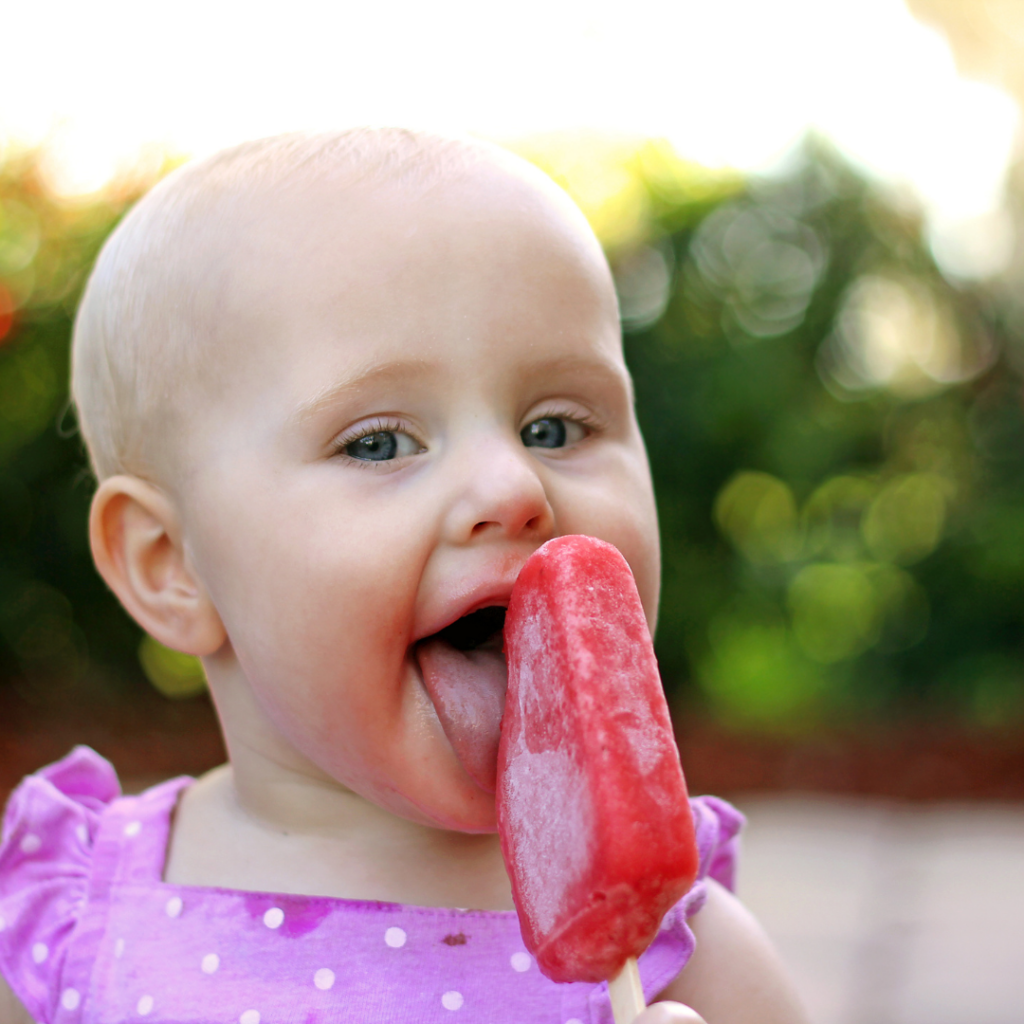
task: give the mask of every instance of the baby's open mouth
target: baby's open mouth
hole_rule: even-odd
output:
[[[507,683],[507,671],[503,648],[504,607],[489,606],[466,615],[439,632],[416,643],[415,651],[424,684],[432,700],[448,740],[468,773],[481,788],[488,792],[495,792],[497,754]]]

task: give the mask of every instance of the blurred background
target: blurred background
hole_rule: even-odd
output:
[[[224,756],[198,665],[139,634],[91,568],[84,524],[93,487],[67,395],[69,336],[77,299],[99,245],[136,198],[181,160],[263,133],[377,122],[474,132],[503,142],[543,167],[574,196],[596,227],[617,275],[626,347],[659,499],[666,577],[657,646],[691,789],[733,796],[751,817],[742,893],[784,949],[816,1019],[826,1024],[1001,1024],[1024,1019],[1024,569],[1024,172],[1018,158],[1024,79],[1024,2],[1015,0],[849,0],[561,2],[334,5],[67,3],[44,0],[3,11],[5,49],[0,71],[0,791],[81,741],[111,758],[131,786],[215,765]]]

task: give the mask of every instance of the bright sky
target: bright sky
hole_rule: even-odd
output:
[[[197,156],[238,140],[286,130],[381,122],[474,131],[499,139],[571,127],[668,137],[683,155],[711,165],[755,169],[771,165],[809,126],[820,128],[861,163],[888,178],[912,184],[939,223],[977,217],[997,207],[1019,117],[1015,103],[995,88],[959,78],[944,38],[914,21],[899,0],[434,0],[291,0],[287,3],[232,0],[31,0],[5,5],[0,61],[0,136],[53,145],[55,175],[65,191],[91,191],[153,143]]]

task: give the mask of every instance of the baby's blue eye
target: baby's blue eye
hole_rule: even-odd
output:
[[[374,431],[347,444],[342,449],[349,457],[365,461],[388,461],[400,456],[415,454],[422,450],[418,443],[410,436],[402,432],[390,430]]]
[[[587,433],[579,423],[559,417],[550,416],[538,419],[530,423],[520,432],[523,443],[528,447],[539,447],[551,449],[559,448],[580,441]]]

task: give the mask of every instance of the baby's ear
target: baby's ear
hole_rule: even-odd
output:
[[[196,656],[211,655],[223,645],[227,636],[221,619],[185,553],[178,515],[170,499],[155,486],[134,476],[118,475],[102,480],[93,499],[89,524],[90,544],[97,569],[131,616],[152,636],[167,647]]]

